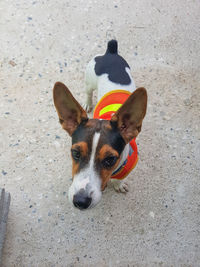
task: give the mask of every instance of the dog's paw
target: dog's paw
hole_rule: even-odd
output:
[[[126,181],[116,180],[118,179],[114,179],[112,180],[111,181],[113,186],[116,192],[127,193],[129,191],[129,187],[127,182]]]
[[[86,103],[82,105],[83,108],[86,112],[90,113],[91,112],[93,108],[92,105],[90,105]]]

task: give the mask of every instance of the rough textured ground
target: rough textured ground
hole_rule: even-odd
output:
[[[200,77],[199,73],[200,63],[199,51],[200,47],[200,6],[197,0],[148,1],[142,0],[90,1],[67,1],[61,0],[43,1],[7,0],[0,3],[0,127],[0,187],[5,187],[11,194],[12,201],[10,208],[6,240],[3,253],[3,267],[18,266],[169,266],[200,266]],[[142,132],[137,140],[139,146],[140,160],[134,172],[129,176],[130,192],[125,195],[115,193],[111,187],[107,188],[99,205],[94,209],[82,212],[71,207],[67,199],[67,191],[71,181],[71,162],[69,152],[71,140],[61,128],[52,101],[52,87],[57,80],[65,83],[81,102],[84,97],[84,72],[86,64],[94,55],[105,51],[106,42],[113,37],[119,41],[120,54],[125,57],[132,68],[132,72],[137,86],[146,86],[149,96],[148,113],[144,122]]]

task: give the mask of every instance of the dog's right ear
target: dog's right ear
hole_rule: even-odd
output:
[[[147,92],[145,88],[138,88],[131,94],[122,106],[118,109],[116,113],[112,116],[111,121],[112,122],[116,123],[119,130],[126,143],[129,143],[132,139],[137,137],[137,136],[141,130],[142,124],[142,122],[145,116],[147,107]]]
[[[59,120],[62,126],[69,134],[71,136],[76,129],[80,123],[88,119],[87,114],[85,111],[73,96],[69,90],[64,84],[60,82],[56,82],[53,89],[53,94],[54,102],[59,118]]]

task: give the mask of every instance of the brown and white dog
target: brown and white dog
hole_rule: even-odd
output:
[[[86,86],[87,100],[84,110],[65,85],[59,82],[56,83],[53,90],[54,103],[63,129],[67,131],[72,138],[71,156],[72,158],[72,173],[73,181],[68,193],[69,199],[78,209],[85,209],[93,207],[101,200],[102,193],[111,177],[113,173],[123,165],[127,158],[129,153],[129,143],[140,133],[143,119],[145,117],[147,104],[147,94],[145,88],[139,88],[135,91],[135,85],[131,75],[130,68],[127,63],[118,53],[117,40],[111,40],[108,44],[106,53],[102,56],[96,56],[88,65],[86,71]],[[108,106],[113,109],[113,113],[109,111],[110,119],[95,118],[89,119],[86,112],[92,109],[92,95],[94,89],[98,89],[98,101],[111,91],[130,92],[126,101],[122,104],[112,104]],[[112,179],[115,190],[119,192],[127,192],[128,188],[126,183],[120,179]]]

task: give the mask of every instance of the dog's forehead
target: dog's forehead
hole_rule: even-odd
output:
[[[88,145],[89,150],[91,149],[92,145],[92,141],[95,134],[96,133],[100,133],[99,141],[98,143],[97,150],[100,150],[103,145],[107,144],[117,151],[120,155],[123,150],[125,146],[125,142],[116,126],[113,125],[107,120],[90,119],[85,123],[81,123],[77,128],[73,134],[72,137],[72,145],[79,142],[86,142]]]
[[[79,142],[87,142],[89,145],[92,141],[92,139],[96,131],[100,128],[100,124],[98,120],[91,119],[86,122],[84,122],[80,124],[72,135],[72,145]]]
[[[72,144],[77,143],[83,141],[88,143],[89,146],[92,142],[94,135],[94,134],[99,132],[102,135],[106,134],[107,131],[111,130],[110,122],[96,119],[89,119],[88,121],[80,124],[72,135]]]

